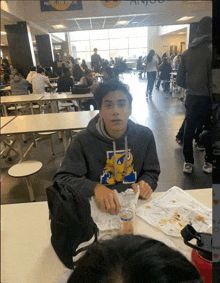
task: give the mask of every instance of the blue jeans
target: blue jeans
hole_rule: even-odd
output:
[[[151,95],[153,90],[154,83],[156,78],[156,71],[152,71],[154,72],[147,72],[148,83],[147,88],[147,93],[149,90],[149,95]]]

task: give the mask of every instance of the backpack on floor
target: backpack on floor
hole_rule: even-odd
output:
[[[89,201],[80,191],[73,188],[68,184],[55,182],[53,186],[48,187],[46,190],[49,210],[51,231],[52,235],[51,240],[52,245],[57,255],[63,264],[69,269],[73,269],[77,261],[73,257],[77,258],[81,252],[85,251],[89,247],[80,248],[79,245],[92,240],[97,241],[98,229],[91,216],[91,209]]]

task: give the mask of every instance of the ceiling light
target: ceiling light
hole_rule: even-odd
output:
[[[177,20],[178,21],[188,21],[192,19],[193,18],[195,17],[193,16],[186,16],[184,17],[183,17]]]
[[[6,32],[5,31],[1,31],[1,35],[6,35]]]
[[[60,24],[58,25],[53,25],[51,26],[55,29],[63,29],[68,28],[64,25]]]
[[[186,32],[180,32],[177,34],[186,34]]]
[[[115,24],[118,25],[125,25],[129,24],[130,21],[119,21]]]

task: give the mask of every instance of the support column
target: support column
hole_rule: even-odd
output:
[[[13,67],[19,70],[23,70],[23,75],[26,77],[29,71],[29,67],[31,66],[35,66],[36,64],[33,46],[30,29],[29,25],[25,22],[19,22],[15,25],[5,25],[5,29],[7,33],[7,37],[10,56]]]
[[[197,34],[198,26],[198,22],[194,22],[196,23],[190,23],[189,34],[189,44],[196,38]]]
[[[49,34],[45,35],[37,35],[35,36],[36,40],[36,43],[38,51],[38,55],[39,61],[42,67],[52,67],[52,66],[54,59],[52,45],[51,35]]]

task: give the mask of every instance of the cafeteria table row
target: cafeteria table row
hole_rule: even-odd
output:
[[[22,134],[29,133],[35,133],[48,132],[59,131],[63,132],[73,130],[80,130],[86,128],[90,120],[98,114],[98,110],[94,111],[85,111],[75,112],[53,113],[44,114],[28,115],[24,115],[13,117],[13,119],[9,120],[9,117],[1,117],[1,125],[5,125],[1,129],[1,135],[4,136],[10,135],[14,135],[18,141],[18,150],[20,159],[19,163],[20,162],[24,161],[31,148],[35,145],[34,141],[25,153],[23,153],[22,146],[23,145]],[[63,134],[63,138],[64,148],[66,150],[68,143],[65,134]]]
[[[78,101],[79,108],[81,109],[81,103],[83,100],[93,98],[93,94],[92,93],[82,94],[72,94],[71,92],[68,92],[64,93],[53,93],[33,94],[27,95],[9,96],[1,97],[0,102],[0,106],[1,104],[3,108],[3,112],[4,116],[8,116],[7,109],[6,105],[11,104],[15,104],[15,108],[17,104],[30,104],[31,112],[33,114],[34,114],[33,109],[33,103],[36,103],[41,102],[41,103],[49,101],[54,101],[58,102],[59,101],[74,100]]]
[[[51,244],[50,239],[51,234],[48,207],[47,202],[42,202],[1,205],[2,230],[1,239],[2,255],[1,274],[1,282],[31,283],[42,282],[40,283],[53,282],[57,282],[68,270],[59,260],[54,251]],[[191,248],[185,245],[182,238],[169,236],[161,231],[152,226],[140,218],[136,216],[134,228],[134,233],[154,238],[165,243],[170,247],[178,250],[184,254],[190,260]],[[212,208],[212,189],[198,189],[196,190],[187,190],[186,192],[200,202],[210,208]],[[146,203],[161,196],[163,192],[153,192],[152,196],[147,200],[139,200],[140,204]],[[112,232],[117,233],[117,231],[109,231],[100,233],[99,238]]]

